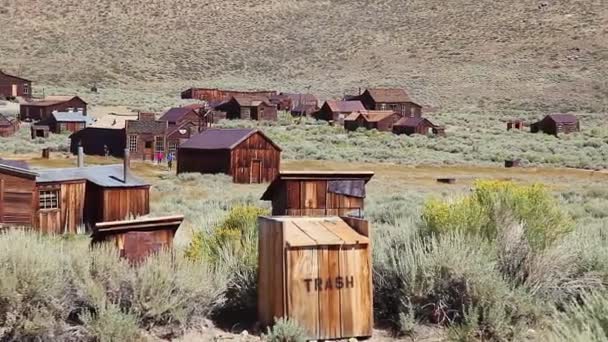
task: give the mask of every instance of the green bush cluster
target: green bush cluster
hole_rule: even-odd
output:
[[[307,341],[306,335],[307,337],[306,331],[293,320],[285,318],[274,319],[276,320],[272,328],[267,328],[267,332],[265,336],[265,340],[269,342],[303,342]]]

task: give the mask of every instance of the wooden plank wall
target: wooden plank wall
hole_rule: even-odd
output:
[[[36,202],[37,218],[35,226],[39,231],[46,233],[60,234],[67,233],[78,233],[79,226],[83,223],[84,213],[85,191],[85,180],[78,182],[52,183],[39,184],[36,193]],[[57,188],[59,192],[58,204],[60,205],[58,209],[38,209],[38,191],[43,190],[52,190]]]
[[[286,310],[284,276],[285,265],[284,240],[281,223],[261,217],[259,219],[259,254],[258,258],[259,262],[258,285],[258,319],[264,325],[272,325],[275,317],[283,317],[287,314]]]
[[[276,215],[303,216],[343,216],[354,210],[360,209],[364,210],[364,199],[361,198],[332,193],[328,191],[328,180],[286,180],[286,205],[282,205],[281,198],[277,198],[277,208],[285,208],[284,213],[272,213]],[[275,203],[273,203],[273,208],[275,207]]]
[[[280,163],[280,151],[273,145],[260,133],[255,133],[232,150],[231,156],[230,168],[234,183],[256,183],[259,181],[252,178],[252,165],[254,160],[259,160],[261,163],[260,183],[270,182],[275,179],[279,171]]]
[[[212,151],[178,148],[177,165],[177,174],[188,172],[199,172],[204,174],[211,173],[211,174],[220,173],[230,174],[230,151],[220,150],[210,150]]]
[[[102,189],[103,209],[102,222],[115,221],[127,219],[130,217],[142,216],[149,213],[149,187],[140,187],[138,188],[108,188]]]
[[[34,223],[35,180],[8,174],[0,173],[0,225],[5,224],[19,226],[32,226]]]

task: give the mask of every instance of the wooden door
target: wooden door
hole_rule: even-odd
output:
[[[262,161],[260,160],[252,160],[251,165],[251,172],[250,170],[251,178],[251,183],[261,183],[262,181]]]
[[[17,86],[18,85],[14,84],[12,86],[12,96],[15,97],[18,95]]]
[[[158,241],[158,240],[153,232],[131,231],[133,232],[127,232],[124,237],[124,245],[122,255],[131,262],[140,262],[150,255],[154,253],[160,252],[163,246],[162,242]]]
[[[150,160],[154,161],[155,157],[153,150],[153,141],[145,141],[144,146],[144,157],[143,155],[144,160]]]

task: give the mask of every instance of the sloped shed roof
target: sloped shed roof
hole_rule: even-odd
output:
[[[433,127],[437,126],[435,125],[427,119],[426,118],[418,117],[409,117],[405,118],[402,118],[395,123],[394,126],[403,127],[417,127],[422,123],[426,121],[427,122]]]
[[[365,90],[368,92],[375,102],[388,102],[386,103],[395,102],[413,102],[409,96],[405,89],[395,88],[369,88]]]
[[[0,70],[0,74],[5,76],[17,79],[28,82],[31,82],[31,80],[21,77],[13,75],[7,73],[2,70]]]
[[[281,183],[287,180],[326,180],[330,181],[337,180],[343,181],[344,180],[358,180],[363,181],[365,185],[373,176],[375,172],[369,171],[320,171],[280,171],[278,175],[268,187],[262,196],[260,200],[272,200],[274,193],[279,189]],[[360,197],[366,197],[363,192]]]
[[[332,112],[347,112],[364,111],[366,110],[361,101],[344,101],[328,100],[326,102]]]
[[[551,114],[546,116],[551,119],[557,123],[576,123],[578,120],[576,116],[572,114],[568,114],[554,113],[556,114]]]
[[[86,104],[86,102],[79,97],[77,96],[48,96],[44,98],[45,99],[27,102],[23,102],[22,105],[31,106],[41,107],[45,107],[54,105],[64,103],[76,98],[80,100]]]
[[[103,187],[137,187],[148,186],[150,185],[129,172],[126,183],[123,180],[123,165],[117,164],[115,165],[102,165],[85,167],[49,169],[37,170],[38,175],[37,179],[37,183],[59,182],[77,180],[86,180]]]
[[[26,170],[29,170],[29,165],[26,161],[20,160],[9,160],[0,158],[0,165]]]
[[[159,121],[168,121],[173,122],[178,121],[191,112],[195,111],[194,110],[193,108],[185,107],[175,107],[170,109],[162,115],[159,119]]]
[[[168,121],[148,120],[137,120],[127,120],[126,125],[127,133],[144,134],[149,134],[160,135],[164,134],[168,126]]]
[[[232,149],[255,133],[259,133],[263,136],[274,146],[279,150],[282,150],[280,148],[260,131],[256,129],[208,129],[204,131],[192,137],[192,138],[180,145],[180,148],[208,150],[225,149]]]
[[[85,115],[81,112],[53,112],[52,114],[56,121],[59,122],[83,122],[87,125],[91,124],[94,120],[90,117]]]

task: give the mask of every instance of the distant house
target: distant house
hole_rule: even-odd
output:
[[[318,106],[314,105],[299,105],[294,107],[291,109],[290,114],[295,117],[300,117],[305,116],[307,117],[312,116],[319,110]]]
[[[63,112],[67,112],[72,111],[81,112],[85,115],[87,115],[87,103],[77,96],[49,96],[41,100],[36,100],[20,103],[20,120],[25,121],[34,120],[32,121],[48,120],[54,111]]]
[[[260,96],[264,97],[269,98],[273,95],[276,95],[276,91],[260,90],[251,91],[237,90],[229,90],[214,88],[189,88],[181,93],[181,99],[194,99],[201,100],[209,102],[216,102],[228,100],[231,96]]]
[[[19,129],[20,124],[18,120],[14,118],[10,118],[0,114],[0,137],[9,137],[14,135]]]
[[[290,111],[292,108],[292,102],[291,98],[285,95],[279,94],[275,94],[277,95],[272,95],[269,99],[270,103],[276,106],[277,110],[286,111]]]
[[[303,106],[311,106],[318,107],[319,103],[317,97],[312,94],[302,93],[289,93],[281,92],[280,95],[286,96],[290,98],[292,103],[293,108],[294,107]]]
[[[16,76],[10,75],[0,70],[0,98],[9,97],[23,97],[27,98],[31,97],[31,93],[32,89],[30,80]]]
[[[360,101],[345,101],[327,100],[321,107],[318,112],[313,115],[318,120],[332,121],[341,124],[343,124],[345,117],[354,112],[361,111],[365,111],[366,109]]]
[[[400,115],[392,111],[375,111],[371,110],[369,111],[361,111],[353,112],[344,119],[344,128],[350,131],[354,131],[361,127],[368,129],[375,129],[382,131],[391,132],[393,128],[394,123],[400,119]]]
[[[229,119],[254,120],[263,121],[261,120],[276,121],[277,119],[277,107],[269,102],[268,98],[261,96],[239,95],[237,96],[233,96],[228,100],[218,105],[214,109],[217,111],[221,111],[226,113],[226,118]]]
[[[139,113],[138,120],[127,120],[125,125],[126,143],[128,149],[129,149],[131,158],[135,159],[154,160],[155,156],[160,152],[166,154],[166,134],[169,126],[167,121],[157,121],[155,113]]]
[[[197,111],[193,107],[186,106],[182,107],[175,107],[170,109],[161,116],[158,120],[161,121],[167,121],[169,126],[181,126],[185,124],[191,124],[196,127],[201,127],[201,128],[205,126],[201,117]]]
[[[59,112],[55,111],[48,120],[45,120],[45,124],[49,126],[50,132],[57,134],[68,132],[72,132],[73,133],[81,130],[85,128],[93,123],[93,119],[85,115],[81,112]]]
[[[541,120],[530,125],[532,133],[542,132],[556,136],[561,133],[566,134],[580,131],[580,124],[577,117],[571,114],[551,114],[546,116]]]
[[[78,147],[82,146],[86,155],[104,155],[106,152],[106,147],[109,155],[122,158],[126,147],[126,137],[125,128],[127,120],[137,120],[138,114],[116,114],[112,113],[101,117],[89,126],[77,132],[73,133],[70,137],[70,150],[73,154],[77,154]]]
[[[177,158],[177,173],[194,172],[215,174],[222,173],[230,175],[235,183],[259,183],[272,181],[279,172],[281,148],[260,131],[256,129],[216,129],[210,128],[198,134],[179,146]]]
[[[369,110],[391,110],[396,112],[403,117],[421,117],[422,106],[416,103],[411,99],[406,90],[397,88],[368,88],[360,95],[355,97],[362,102],[364,107]]]
[[[429,121],[428,119],[419,117],[406,117],[402,118],[395,123],[393,127],[393,132],[396,134],[407,134],[405,135],[420,134],[425,135],[429,134],[444,135],[444,128],[436,125]]]

